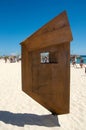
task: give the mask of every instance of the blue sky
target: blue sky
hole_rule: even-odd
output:
[[[26,38],[32,34],[41,27],[52,19],[59,14],[65,10],[67,11],[68,18],[70,23],[71,29],[73,36],[73,40],[71,43],[71,53],[76,54],[84,54],[86,55],[86,32],[86,0],[0,0],[0,55],[8,55],[14,53],[18,54],[21,53],[21,46],[18,44],[21,42],[26,39]]]

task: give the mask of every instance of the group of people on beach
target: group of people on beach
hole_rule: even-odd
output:
[[[10,57],[8,58],[4,57],[5,63],[6,63],[8,59],[10,63],[16,62],[15,61],[15,57]]]
[[[75,56],[74,55],[71,59],[73,67],[77,67],[77,57]],[[86,72],[86,68],[84,63],[84,59],[81,57],[80,58],[80,63],[79,64],[81,68],[85,67],[85,74]]]
[[[17,61],[18,63],[21,59],[21,58],[14,56],[8,56],[10,57],[4,56],[4,58],[3,58],[6,64],[9,59],[10,64],[11,63],[13,63]]]
[[[72,60],[72,65],[77,67],[76,62],[77,64],[77,60],[76,56],[73,56],[71,60]],[[82,57],[80,59],[80,67],[82,68],[84,65],[84,61]]]

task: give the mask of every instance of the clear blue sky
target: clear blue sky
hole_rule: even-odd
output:
[[[73,36],[73,40],[71,43],[71,52],[74,54],[84,54],[86,55],[86,13],[86,0],[0,0],[0,55],[5,55],[14,53],[18,53],[17,54],[21,52],[21,48],[19,44],[21,42],[37,30],[52,19],[60,13],[65,10],[67,11],[68,17],[70,24]]]

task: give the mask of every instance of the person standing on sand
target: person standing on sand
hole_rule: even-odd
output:
[[[7,60],[7,57],[6,56],[4,58],[6,64]]]
[[[86,73],[86,66],[85,68],[85,75]]]
[[[76,56],[73,56],[72,61],[73,68],[74,66],[78,67],[77,66],[76,64],[77,60]]]
[[[81,69],[83,66],[84,61],[82,57],[80,59],[80,63]]]

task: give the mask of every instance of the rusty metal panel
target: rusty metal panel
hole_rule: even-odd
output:
[[[61,14],[61,15],[53,20],[48,24],[46,25],[29,38],[24,41],[22,45],[22,90],[30,96],[35,100],[46,108],[50,111],[55,114],[64,114],[69,112],[70,91],[70,40],[72,40],[72,38],[70,34],[71,33],[69,27],[69,25],[66,14],[64,13]],[[65,28],[66,29],[67,29],[67,34],[70,32],[69,34],[70,36],[69,37],[66,35],[62,36],[63,35],[57,35],[58,33],[58,31],[63,34],[65,34],[61,32],[66,32]],[[53,32],[52,28],[54,25],[57,30],[55,30]],[[62,26],[64,22],[65,24],[64,26]],[[42,39],[41,40],[42,37],[41,36],[45,37]],[[43,30],[45,34],[47,35],[43,34]],[[43,41],[45,45],[42,44]],[[67,25],[67,28],[65,26],[66,25]],[[55,24],[58,23],[57,25]],[[51,27],[49,26],[52,25]],[[65,38],[66,40],[63,39]],[[46,30],[45,28],[46,26]],[[32,39],[32,43],[31,41]]]

